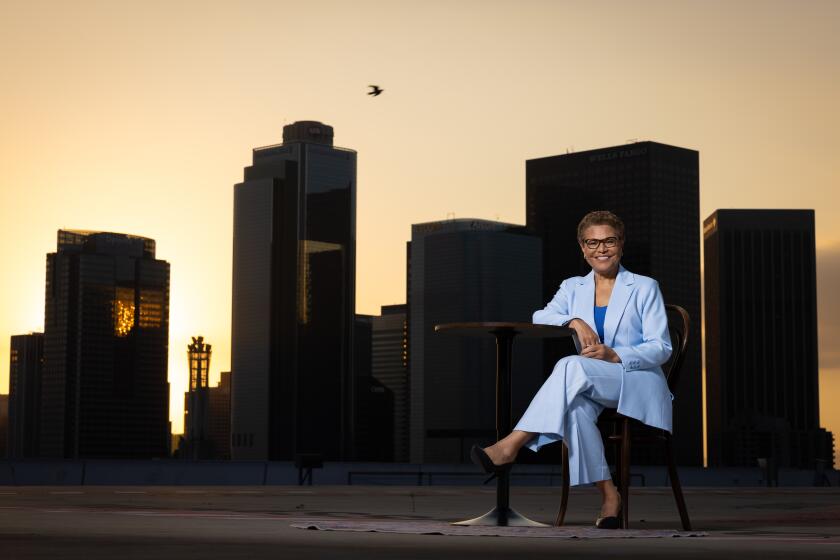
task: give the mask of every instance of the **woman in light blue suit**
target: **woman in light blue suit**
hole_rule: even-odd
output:
[[[558,362],[511,434],[488,448],[473,447],[471,458],[488,472],[503,472],[511,468],[520,448],[526,446],[535,451],[546,444],[562,440],[569,448],[570,485],[595,483],[602,494],[602,509],[595,526],[603,528],[617,528],[621,502],[605,459],[603,441],[595,423],[606,406],[651,426],[672,431],[672,399],[661,366],[670,357],[671,345],[663,299],[656,280],[627,271],[620,264],[624,242],[624,224],[612,212],[598,211],[587,214],[578,225],[578,241],[585,259],[593,269],[587,276],[566,279],[547,306],[533,314],[533,323],[567,326],[575,330],[581,344],[580,355],[565,357]]]

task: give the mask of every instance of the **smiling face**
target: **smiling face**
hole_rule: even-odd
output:
[[[585,259],[595,272],[603,276],[615,276],[618,270],[620,261],[623,251],[623,241],[613,227],[608,225],[591,225],[585,231],[580,246]],[[591,248],[587,245],[595,245],[598,240],[602,241],[595,248]],[[607,247],[607,243],[614,243],[613,247]]]

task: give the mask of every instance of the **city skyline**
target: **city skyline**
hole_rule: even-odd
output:
[[[159,257],[172,263],[170,346],[171,418],[178,433],[188,372],[184,350],[191,336],[202,334],[214,347],[211,386],[230,368],[232,189],[254,146],[279,143],[283,124],[311,117],[336,127],[336,145],[352,146],[359,154],[357,313],[377,313],[381,305],[405,303],[405,246],[412,224],[443,219],[449,215],[525,223],[525,160],[619,144],[636,136],[700,151],[701,220],[719,208],[814,208],[816,212],[821,424],[840,433],[840,412],[826,404],[840,395],[840,353],[829,342],[840,335],[840,299],[829,288],[840,280],[840,206],[837,202],[838,171],[832,159],[840,144],[834,134],[840,119],[832,101],[840,95],[840,40],[832,32],[840,7],[830,2],[692,3],[641,2],[634,5],[532,2],[522,4],[465,2],[453,7],[359,4],[351,11],[336,4],[332,16],[291,4],[252,3],[252,9],[137,6],[30,4],[4,9],[0,37],[5,56],[0,63],[10,83],[0,94],[4,125],[0,131],[0,255],[9,266],[0,283],[0,393],[8,392],[9,336],[43,329],[44,258],[60,228],[79,228],[135,234],[157,239]],[[323,32],[316,48],[288,53],[276,47],[277,21],[296,19],[302,24],[284,28],[285,44],[306,44],[313,28]],[[386,91],[376,98],[366,97],[367,83],[379,83]],[[417,165],[417,153],[432,153],[427,166]]]

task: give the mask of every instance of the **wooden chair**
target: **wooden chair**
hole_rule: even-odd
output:
[[[617,461],[618,485],[622,500],[621,528],[629,529],[630,441],[658,441],[664,443],[665,452],[670,481],[684,531],[691,531],[690,522],[674,461],[671,441],[672,435],[665,430],[646,428],[648,432],[653,431],[653,435],[639,436],[633,437],[631,430],[632,424],[640,424],[638,421],[622,415],[613,409],[608,409],[605,413],[608,419],[615,422],[617,429],[615,434],[609,437],[610,441],[620,447]],[[690,329],[690,317],[684,308],[674,305],[666,305],[672,345],[672,355],[663,367],[671,394],[675,394],[678,380],[685,357]],[[564,464],[561,503],[555,522],[555,526],[562,526],[567,508],[570,483],[569,476],[568,450],[563,443],[562,459]]]

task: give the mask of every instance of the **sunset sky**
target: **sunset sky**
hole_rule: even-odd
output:
[[[840,1],[428,1],[422,2],[148,1],[0,1],[0,376],[0,392],[8,392],[9,336],[43,329],[45,254],[55,250],[58,228],[128,232],[156,239],[158,257],[171,262],[170,377],[173,431],[181,432],[189,337],[201,334],[213,345],[212,384],[230,365],[230,341],[233,187],[250,161],[252,147],[282,142],[282,126],[296,120],[315,119],[334,126],[336,145],[358,150],[357,312],[377,315],[380,305],[405,302],[405,247],[412,223],[469,216],[524,224],[526,159],[649,139],[700,151],[701,220],[718,208],[814,208],[816,213],[819,295],[821,420],[840,437],[840,293],[840,172]],[[365,95],[369,83],[386,90],[376,99]]]

